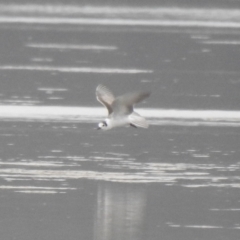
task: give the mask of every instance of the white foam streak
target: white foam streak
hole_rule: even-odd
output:
[[[233,212],[237,211],[240,211],[240,208],[231,208],[227,209],[209,209],[212,211],[235,211]]]
[[[220,227],[220,229],[224,227],[220,226],[216,226],[204,225],[186,225],[183,227],[188,228],[195,228],[210,229],[219,229]]]
[[[31,167],[29,166],[36,167],[57,167],[70,166],[74,166],[76,165],[70,164],[64,164],[61,162],[48,162],[40,161],[34,162],[34,161],[18,162],[6,162],[0,161],[0,167],[1,165],[5,165],[22,166],[26,166]]]
[[[0,4],[0,23],[33,24],[61,24],[82,25],[123,26],[166,26],[189,27],[206,27],[229,28],[240,28],[240,10],[237,9],[190,8],[164,7],[125,7],[115,6],[117,7],[107,6],[102,7],[94,6],[87,6],[63,4],[4,4]]]
[[[51,62],[54,60],[51,58],[32,58],[31,61],[36,62]]]
[[[240,9],[232,9],[210,8],[195,8],[161,7],[153,7],[155,8],[147,7],[125,7],[119,6],[115,7],[111,6],[86,6],[66,4],[29,4],[0,4],[0,12],[8,13],[37,14],[61,15],[74,14],[81,14],[90,15],[101,14],[108,15],[127,14],[132,15],[141,14],[146,14],[152,16],[181,16],[189,17],[193,16],[201,18],[212,18],[217,19],[221,18],[223,19],[235,18],[239,17],[240,13]]]
[[[69,122],[73,121],[84,122],[91,122],[96,121],[101,118],[105,117],[107,113],[105,108],[97,107],[77,107],[55,106],[26,106],[0,105],[0,119],[10,119],[44,121],[65,121]],[[223,126],[240,126],[240,111],[208,110],[193,110],[161,109],[137,109],[136,111],[145,117],[149,119],[151,124],[160,125],[198,125]]]
[[[232,227],[217,226],[211,225],[183,225],[168,223],[169,228],[170,227],[179,228],[187,228],[202,229],[240,229],[240,228],[236,226]]]
[[[238,183],[225,183],[227,184],[223,183],[208,183],[206,184],[188,184],[182,185],[183,187],[192,188],[196,188],[211,187],[226,188],[230,188],[228,187],[235,188],[240,188],[240,184]]]
[[[66,192],[61,192],[53,191],[47,190],[49,191],[42,190],[38,191],[40,190],[23,190],[19,191],[14,191],[18,193],[22,193],[37,194],[55,194],[60,193],[64,193]]]
[[[64,92],[69,90],[65,88],[38,88],[39,91],[46,91],[47,93],[60,92]]]
[[[88,117],[89,120],[91,116],[92,118],[102,116],[104,115],[104,109],[99,108],[83,107],[73,107],[51,106],[11,106],[4,105],[0,106],[0,118],[17,118],[21,119],[52,120],[64,120],[62,119],[71,120],[80,120],[79,117]]]
[[[192,119],[213,120],[218,120],[222,119],[229,120],[240,120],[240,111],[236,111],[212,110],[188,110],[168,109],[170,110],[164,109],[141,109],[138,111],[145,116],[147,116],[155,118],[161,118],[182,119]]]
[[[15,23],[20,24],[18,23],[27,24],[47,24],[58,25],[62,24],[73,25],[84,25],[119,26],[148,26],[157,27],[162,26],[169,27],[173,26],[182,27],[200,27],[223,28],[240,28],[240,22],[236,21],[229,21],[224,22],[220,21],[185,20],[163,20],[165,19],[159,20],[151,20],[139,19],[141,20],[118,18],[119,19],[113,18],[115,19],[109,18],[73,18],[53,17],[47,18],[49,17],[15,17],[11,16],[11,17],[2,16],[0,19],[0,23]]]
[[[94,45],[81,45],[65,44],[45,43],[29,43],[25,46],[32,48],[50,49],[73,50],[102,50],[108,51],[117,50],[117,47],[113,46]]]
[[[51,190],[74,190],[77,188],[71,188],[67,187],[69,188],[63,187],[46,187],[30,186],[14,186],[0,185],[0,189],[36,189]]]
[[[215,45],[240,45],[240,41],[234,40],[236,41],[232,40],[209,40],[205,41],[200,42],[204,44]]]
[[[70,67],[62,66],[64,67],[56,66],[51,66],[53,67],[45,66],[35,66],[27,65],[23,66],[17,65],[15,66],[11,65],[8,65],[4,66],[0,66],[0,70],[12,70],[39,71],[44,71],[48,72],[48,71],[52,72],[54,71],[68,73],[101,73],[106,74],[108,73],[113,74],[111,73],[120,74],[133,74],[146,73],[150,73],[154,72],[152,70],[136,69],[128,69],[110,68],[106,68],[86,67]]]

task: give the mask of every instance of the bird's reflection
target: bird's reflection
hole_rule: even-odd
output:
[[[127,239],[141,239],[142,231],[143,219],[146,202],[145,190],[141,186],[132,184],[108,183],[100,183],[98,189],[98,195],[96,205],[94,225],[94,240]]]

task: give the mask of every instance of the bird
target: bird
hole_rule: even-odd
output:
[[[108,109],[108,117],[104,120],[99,123],[97,129],[100,130],[108,130],[116,127],[127,126],[131,126],[137,128],[139,127],[144,128],[148,128],[149,125],[145,118],[140,115],[133,110],[133,105],[140,102],[151,95],[149,91],[137,92],[132,92],[121,96],[115,97],[111,91],[105,86],[101,84],[99,84],[96,89],[96,97],[99,102]]]

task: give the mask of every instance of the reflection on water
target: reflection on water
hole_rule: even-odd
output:
[[[28,122],[19,122],[16,127],[14,122],[2,122],[1,125],[5,127],[0,135],[1,148],[3,152],[0,163],[0,175],[3,181],[2,188],[8,183],[9,189],[15,190],[16,183],[23,183],[31,182],[35,187],[35,180],[48,188],[53,182],[61,189],[55,191],[62,192],[61,186],[65,189],[75,189],[68,181],[85,179],[110,182],[129,183],[158,183],[168,186],[180,186],[186,188],[202,188],[206,187],[223,188],[240,188],[240,162],[238,161],[239,151],[235,146],[238,142],[232,142],[236,135],[234,128],[230,128],[231,134],[224,135],[225,129],[222,129],[223,133],[219,135],[213,132],[209,135],[200,129],[193,127],[189,134],[172,131],[171,126],[169,132],[163,135],[156,131],[157,126],[151,126],[156,130],[139,131],[135,135],[132,128],[130,132],[124,128],[103,134],[90,129],[88,124],[82,123],[85,127],[78,131],[74,123],[68,122],[63,125],[56,122]],[[153,142],[148,148],[159,149],[154,152],[142,149],[136,152],[130,147],[137,141],[143,141],[142,134],[150,134]],[[181,136],[194,141],[190,148],[188,143],[182,148]],[[221,144],[229,142],[228,137],[233,144],[224,149]],[[102,143],[100,138],[108,137],[114,137],[109,143],[106,138]],[[198,143],[207,145],[203,149],[199,149]],[[126,130],[128,141],[120,140],[125,139]],[[159,145],[159,141],[166,142]],[[227,159],[234,159],[234,161],[227,161]],[[115,138],[116,133],[120,139]],[[219,139],[220,143],[215,140]]]
[[[10,197],[12,193],[19,198],[33,199],[38,198],[47,203],[52,200],[58,201],[64,198],[75,202],[69,207],[53,203],[52,208],[61,212],[65,209],[76,209],[71,215],[77,215],[77,221],[86,220],[79,212],[86,211],[84,215],[93,221],[84,231],[90,231],[93,235],[92,239],[142,239],[159,239],[159,232],[167,235],[175,231],[174,240],[183,231],[188,233],[194,229],[201,231],[211,231],[206,235],[217,234],[213,231],[220,229],[224,231],[239,231],[238,221],[230,215],[238,212],[239,205],[234,196],[240,185],[240,168],[238,142],[234,140],[239,135],[233,127],[206,130],[205,127],[188,127],[184,130],[179,126],[171,126],[165,127],[153,126],[146,131],[129,131],[123,128],[103,134],[92,130],[89,123],[80,122],[76,128],[76,122],[49,122],[46,117],[45,120],[17,121],[8,122],[2,121],[0,125],[0,150],[1,154],[0,167],[0,187],[2,194]],[[145,137],[151,136],[151,144],[146,146]],[[66,223],[64,219],[60,224],[64,227]],[[156,238],[152,237],[151,233],[156,233]],[[28,204],[33,204],[32,200],[28,200]],[[220,219],[229,219],[227,223]],[[227,193],[232,194],[232,201]],[[220,218],[219,214],[223,213],[224,217]],[[94,182],[95,188],[90,187]],[[70,222],[74,224],[74,217]],[[86,202],[81,202],[86,197]]]
[[[101,180],[113,182],[146,183],[156,182],[174,186],[175,185],[194,188],[205,187],[227,187],[240,188],[240,177],[237,175],[240,170],[240,163],[226,165],[216,164],[205,164],[201,163],[197,164],[177,163],[173,164],[169,163],[139,163],[134,159],[126,159],[102,158],[100,159],[92,157],[86,158],[80,157],[80,163],[70,163],[77,160],[70,156],[68,157],[61,157],[66,161],[58,162],[46,162],[37,160],[31,161],[23,159],[19,161],[12,159],[9,161],[0,162],[0,166],[5,167],[0,170],[0,174],[3,179],[8,182],[21,181],[55,181],[59,182],[67,181],[71,179],[80,179]],[[84,170],[84,166],[91,164],[91,168],[87,170]],[[228,176],[229,172],[232,175]]]
[[[130,239],[134,240],[139,238],[142,234],[142,230],[144,213],[146,202],[146,197],[143,188],[138,186],[131,186],[126,187],[121,185],[113,185],[104,183],[100,183],[98,188],[97,201],[94,220],[94,239],[99,240],[122,239]]]

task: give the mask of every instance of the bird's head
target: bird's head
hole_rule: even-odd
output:
[[[98,124],[97,130],[107,130],[111,128],[111,127],[107,120],[105,120],[101,122]]]

